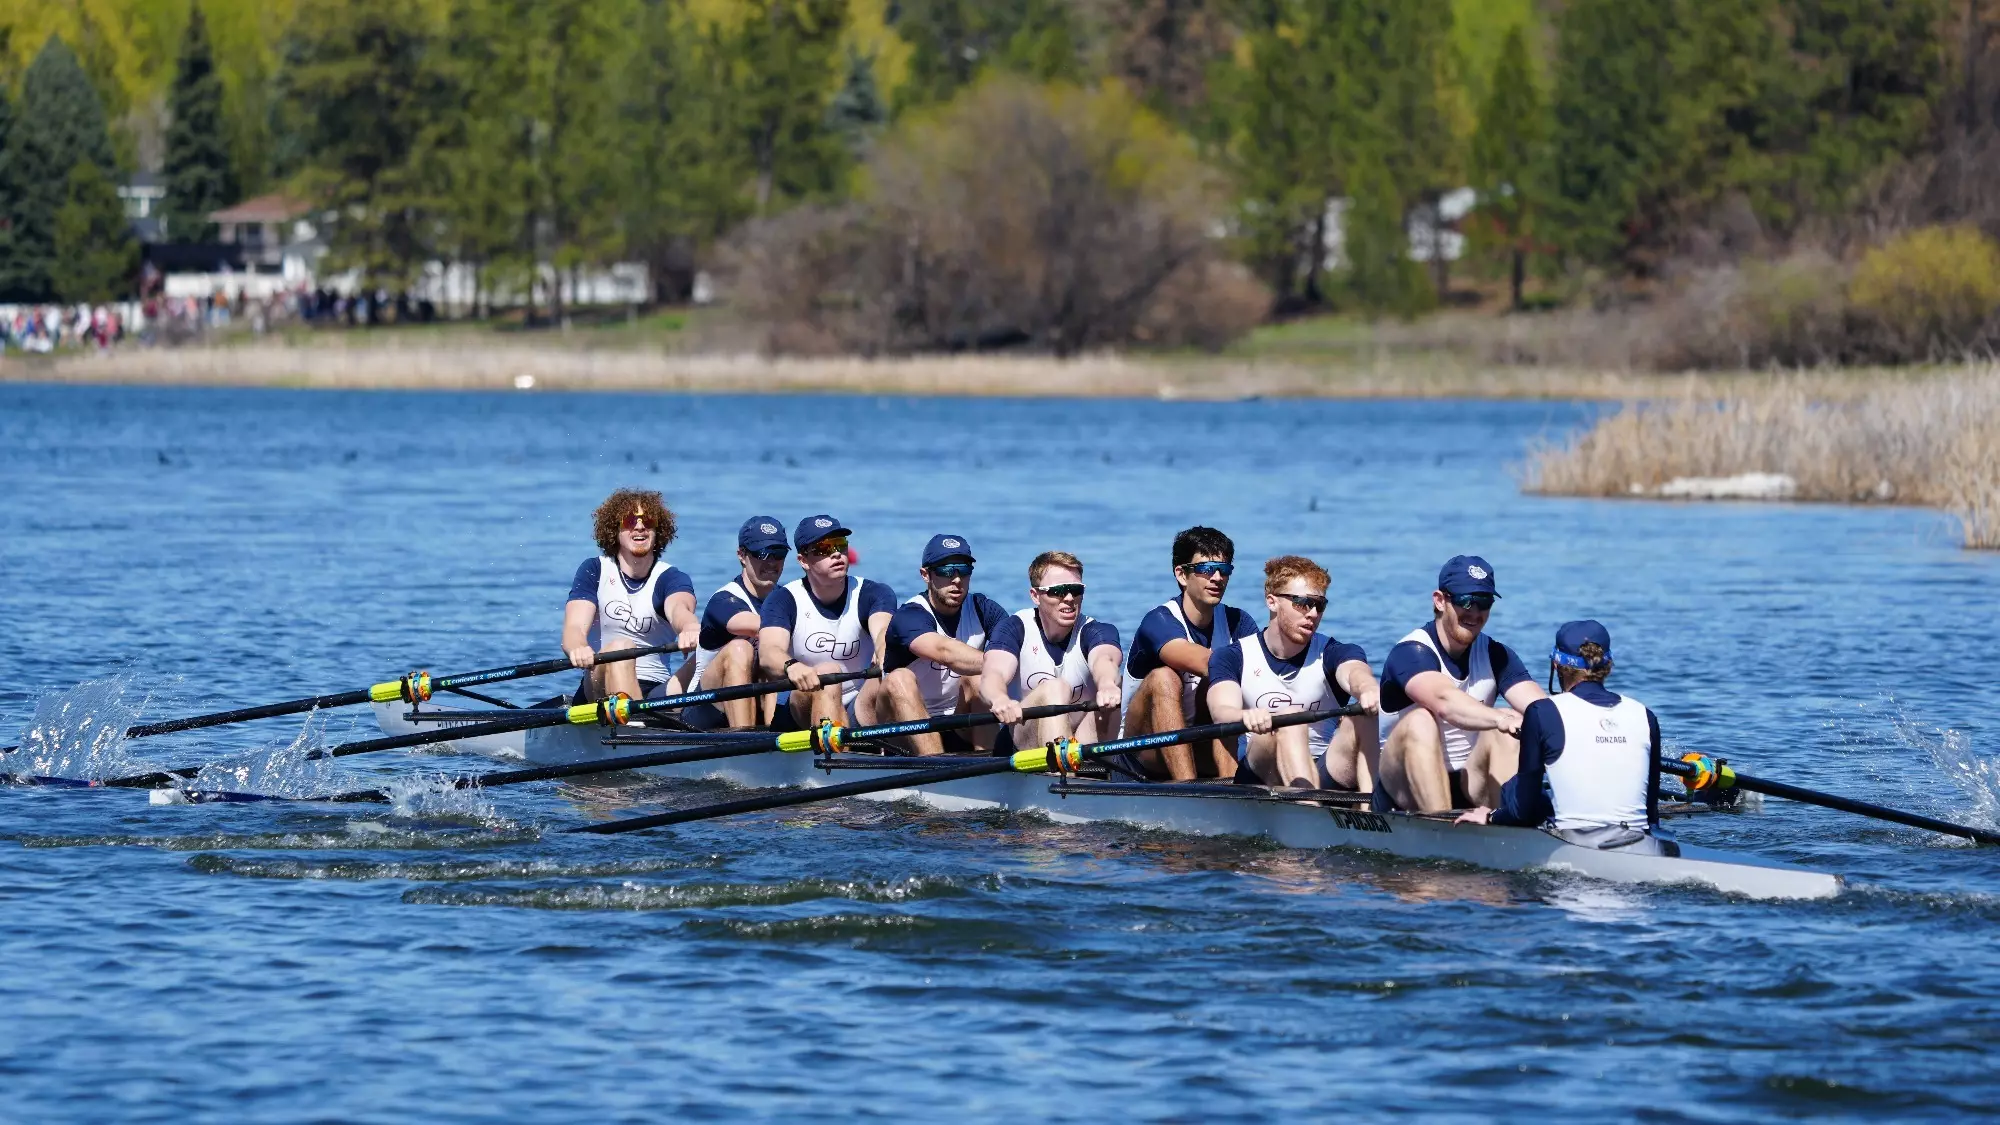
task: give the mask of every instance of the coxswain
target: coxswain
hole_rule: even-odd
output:
[[[1142,618],[1127,658],[1127,674],[1139,682],[1125,712],[1124,733],[1126,737],[1179,729],[1211,721],[1205,700],[1212,653],[1258,631],[1250,614],[1223,604],[1233,570],[1233,541],[1214,527],[1193,526],[1175,535],[1170,558],[1179,593]],[[1233,740],[1207,740],[1193,745],[1178,745],[1131,755],[1132,763],[1150,777],[1181,781],[1233,777],[1238,766]]]
[[[1528,704],[1521,726],[1518,769],[1502,787],[1497,807],[1478,807],[1458,818],[1466,822],[1547,827],[1569,841],[1595,847],[1629,847],[1658,829],[1660,729],[1655,713],[1635,699],[1612,692],[1604,685],[1613,668],[1609,630],[1595,620],[1570,621],[1559,628],[1550,657],[1551,679],[1560,687],[1556,695]]]
[[[620,693],[636,699],[663,693],[671,677],[662,654],[597,666],[597,653],[677,643],[684,653],[696,649],[698,630],[692,582],[684,572],[663,562],[661,556],[676,535],[676,520],[657,491],[618,489],[595,509],[593,533],[601,555],[585,560],[576,570],[565,611],[561,645],[573,666],[586,671],[581,690],[583,699],[597,699]]]
[[[1361,789],[1372,775],[1358,773],[1355,763],[1363,760],[1371,772],[1376,763],[1379,686],[1362,647],[1317,632],[1328,603],[1329,574],[1309,558],[1288,555],[1269,560],[1264,567],[1268,626],[1217,650],[1209,668],[1208,709],[1215,722],[1242,722],[1248,732],[1240,752],[1242,764],[1264,784],[1290,787]],[[1273,730],[1272,717],[1291,711],[1344,708],[1353,702],[1366,713]]]
[[[1121,652],[1117,627],[1082,615],[1085,590],[1082,561],[1066,551],[1045,551],[1029,565],[1031,607],[1004,618],[988,637],[979,684],[980,697],[1008,729],[1005,733],[1015,747],[1035,746],[1069,735],[1084,743],[1117,738],[1123,697],[1120,666]],[[1023,722],[1020,715],[1025,707],[1093,701],[1096,709]]]
[[[765,673],[775,678],[788,678],[794,686],[788,702],[792,722],[804,729],[828,720],[838,725],[872,725],[887,720],[879,679],[859,679],[823,686],[818,678],[826,673],[859,671],[871,665],[886,648],[886,633],[896,607],[895,592],[885,584],[849,574],[849,530],[830,514],[807,516],[796,525],[793,541],[804,576],[774,589],[761,606],[758,659]]]
[[[1513,650],[1483,633],[1497,594],[1492,568],[1481,557],[1459,555],[1443,564],[1432,597],[1434,620],[1396,643],[1384,663],[1381,693],[1381,785],[1397,807],[1411,811],[1432,812],[1494,804],[1518,757],[1517,745],[1522,713],[1530,703],[1546,697]],[[1503,697],[1511,709],[1494,706]]]
[[[926,544],[919,569],[924,591],[906,600],[895,612],[888,631],[883,683],[895,721],[903,722],[979,709],[978,683],[988,637],[1008,615],[999,603],[970,587],[976,561],[967,540],[959,534],[937,534]],[[992,749],[995,731],[991,726],[964,731],[910,736],[910,748],[919,755],[935,755],[950,750],[964,752]]]
[[[758,673],[757,644],[761,628],[760,608],[782,575],[790,548],[781,524],[774,516],[753,516],[740,527],[736,554],[740,574],[712,593],[702,613],[695,662],[695,682],[702,691],[750,684]],[[743,728],[769,723],[778,698],[775,693],[756,698],[694,705],[683,710],[681,718],[696,729]]]

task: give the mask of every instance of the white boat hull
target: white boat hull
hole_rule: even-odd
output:
[[[484,735],[437,744],[438,749],[448,748],[505,760],[516,761],[524,758],[527,732],[514,731],[505,733]],[[470,725],[474,720],[457,723],[412,722],[404,717],[410,705],[400,701],[372,704],[378,725],[384,734],[394,736],[433,731],[454,726]]]
[[[1696,884],[1759,899],[1810,899],[1836,896],[1844,887],[1840,876],[1742,854],[1684,845],[1672,856],[1582,847],[1535,829],[1470,825],[1398,813],[1380,814],[1317,804],[1221,797],[1178,796],[1131,791],[1137,786],[1104,787],[1116,792],[1091,793],[1087,785],[1066,793],[1049,775],[1002,774],[879,792],[865,799],[889,801],[914,800],[944,811],[1002,808],[1037,812],[1059,822],[1113,821],[1187,834],[1261,836],[1293,849],[1356,848],[1415,859],[1456,861],[1497,871],[1558,870],[1621,883]],[[821,771],[809,755],[768,751],[739,757],[651,768],[645,772],[678,777],[716,779],[756,788],[824,785],[869,776],[861,771]],[[607,728],[574,726],[529,731],[524,753],[535,764],[565,764],[643,752],[639,747],[606,747]]]

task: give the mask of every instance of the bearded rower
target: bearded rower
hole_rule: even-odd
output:
[[[599,699],[621,692],[633,699],[663,693],[671,676],[661,654],[597,666],[597,652],[677,643],[683,652],[695,649],[698,635],[692,582],[684,572],[663,562],[660,557],[676,535],[676,520],[657,491],[618,489],[599,505],[594,514],[594,536],[601,555],[584,561],[576,571],[565,612],[561,644],[572,665],[586,672],[580,693],[587,699]]]
[[[757,644],[761,628],[761,607],[782,574],[790,546],[776,517],[754,516],[740,527],[738,540],[739,575],[712,593],[703,611],[694,666],[695,681],[703,691],[751,683],[758,671]],[[777,703],[775,694],[756,698],[699,704],[683,709],[681,718],[696,729],[747,728],[769,721]]]
[[[963,535],[938,534],[926,544],[919,570],[925,591],[905,601],[895,612],[888,630],[883,684],[896,722],[911,721],[978,708],[978,686],[987,639],[1008,614],[996,601],[970,589],[975,560]],[[910,746],[919,756],[944,753],[948,741],[955,752],[992,749],[995,731],[990,725],[964,733],[911,735]]]
[[[1217,529],[1196,525],[1174,536],[1171,559],[1179,594],[1150,611],[1140,623],[1127,662],[1127,673],[1140,682],[1125,713],[1124,734],[1130,736],[1174,730],[1210,721],[1206,700],[1211,656],[1232,642],[1258,632],[1250,614],[1222,604],[1233,570],[1233,541]],[[1186,781],[1201,777],[1230,779],[1238,767],[1233,741],[1208,740],[1194,745],[1179,745],[1132,755],[1132,763],[1150,777]]]
[[[1310,559],[1298,556],[1280,556],[1265,563],[1265,594],[1270,623],[1262,630],[1216,651],[1209,670],[1208,707],[1215,722],[1242,722],[1248,733],[1241,752],[1242,764],[1263,783],[1277,786],[1362,789],[1369,776],[1359,775],[1354,763],[1364,760],[1371,771],[1376,764],[1378,684],[1362,647],[1317,632],[1327,605],[1328,573]],[[1344,708],[1352,700],[1369,714],[1273,730],[1272,717],[1295,710]]]
[[[1466,822],[1548,827],[1568,841],[1595,847],[1627,847],[1658,828],[1660,729],[1655,713],[1635,699],[1609,691],[1604,685],[1613,667],[1609,630],[1594,620],[1569,621],[1559,629],[1550,656],[1551,675],[1561,688],[1555,696],[1528,704],[1522,721],[1518,770],[1502,788],[1497,808],[1479,807],[1458,818]]]
[[[1427,812],[1495,804],[1518,759],[1518,734],[1526,707],[1546,696],[1511,649],[1482,633],[1498,595],[1492,569],[1480,556],[1454,556],[1441,569],[1432,596],[1434,621],[1402,638],[1386,658],[1382,683],[1381,780],[1396,806],[1405,810]],[[1494,706],[1503,697],[1511,710]]]
[[[773,590],[761,607],[758,659],[767,675],[789,679],[794,686],[789,701],[791,721],[804,728],[829,720],[840,725],[873,725],[887,720],[879,678],[823,686],[818,678],[826,673],[858,671],[869,667],[886,648],[886,634],[896,606],[896,595],[888,585],[849,574],[849,530],[832,516],[823,514],[805,517],[796,527],[793,539],[804,576]]]
[[[1028,571],[1032,606],[1002,620],[988,638],[979,685],[980,696],[1008,730],[1014,746],[1035,746],[1066,735],[1085,742],[1117,738],[1123,694],[1119,665],[1122,656],[1117,627],[1081,615],[1085,590],[1082,561],[1066,551],[1045,551],[1032,561]],[[1020,715],[1025,707],[1094,701],[1097,709],[1023,722]]]

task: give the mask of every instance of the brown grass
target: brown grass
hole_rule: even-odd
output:
[[[1796,481],[1796,500],[1917,504],[1950,511],[1960,520],[1967,547],[2000,548],[2000,367],[1987,366],[1946,374],[1888,379],[1864,385],[1816,376],[1791,376],[1717,395],[1704,387],[1670,399],[1630,405],[1561,443],[1531,450],[1523,484],[1530,492],[1595,496],[1649,495],[1676,478],[1734,476],[1747,473],[1781,473]]]

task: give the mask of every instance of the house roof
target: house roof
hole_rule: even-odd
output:
[[[207,216],[211,223],[275,223],[288,221],[308,214],[312,208],[311,203],[278,193],[271,193],[249,199],[227,208],[213,212]]]

